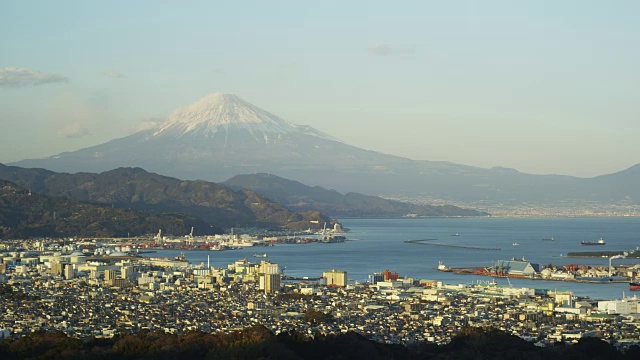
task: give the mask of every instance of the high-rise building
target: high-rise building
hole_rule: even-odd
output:
[[[60,275],[62,274],[63,264],[57,261],[52,261],[51,264],[51,274],[56,275]]]
[[[392,273],[389,269],[385,269],[383,273],[383,280],[386,281],[394,281],[398,280],[399,276],[398,272]]]
[[[281,274],[270,274],[260,273],[258,277],[259,277],[259,286],[260,290],[264,290],[266,294],[267,293],[271,293],[279,291],[281,287]]]
[[[113,270],[105,270],[104,275],[104,280],[106,281],[111,280],[116,278],[116,272]]]
[[[75,271],[72,264],[66,264],[64,268],[63,274],[65,279],[70,280],[68,279],[73,279],[75,275]]]
[[[384,277],[382,272],[375,272],[371,275],[369,275],[369,282],[372,284],[376,284],[379,282],[384,281]]]
[[[121,269],[121,278],[124,279],[128,279],[131,274],[133,274],[133,267],[131,266],[122,266]]]
[[[339,286],[343,287],[347,285],[347,275],[346,271],[336,270],[335,268],[330,271],[326,271],[323,273],[323,277],[327,286]]]
[[[268,261],[262,261],[258,269],[258,275],[259,289],[263,290],[267,293],[271,293],[279,291],[281,287],[281,272],[278,264],[272,263]]]
[[[259,273],[268,274],[280,274],[280,269],[278,264],[272,263],[268,261],[262,261],[260,265]]]

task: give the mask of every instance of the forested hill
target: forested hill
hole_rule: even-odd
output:
[[[197,218],[221,228],[252,226],[260,227],[283,226],[297,230],[323,226],[324,222],[330,223],[330,219],[317,211],[294,212],[250,190],[234,190],[226,186],[207,181],[185,181],[148,172],[139,168],[120,168],[98,174],[92,173],[58,173],[42,169],[30,169],[4,165],[0,164],[0,179],[8,180],[34,192],[49,196],[60,196],[76,201],[88,202],[135,210],[158,212],[173,212],[185,214]]]
[[[186,215],[145,212],[130,210],[73,201],[62,197],[51,197],[35,193],[4,180],[0,180],[0,238],[61,237],[117,237],[136,236],[156,233],[160,228],[167,234],[180,235],[187,234],[192,226],[196,229],[206,230],[210,233],[222,231],[203,221]]]

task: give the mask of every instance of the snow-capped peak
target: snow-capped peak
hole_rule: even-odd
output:
[[[211,137],[221,131],[227,132],[235,130],[245,130],[252,134],[256,139],[271,135],[295,133],[303,133],[333,140],[332,138],[312,128],[292,124],[279,117],[253,105],[233,94],[213,93],[192,104],[173,111],[165,121],[151,130],[151,136],[182,136],[188,134],[196,136]]]

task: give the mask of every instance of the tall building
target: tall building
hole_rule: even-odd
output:
[[[271,274],[259,273],[259,286],[260,290],[264,290],[266,294],[267,293],[271,293],[279,291],[281,288],[281,274]]]
[[[116,278],[116,272],[113,270],[105,270],[104,275],[104,279],[105,281],[112,280]]]
[[[327,286],[339,286],[343,287],[347,285],[347,272],[339,270],[333,269],[330,271],[326,271],[323,273],[323,277]]]
[[[258,273],[259,289],[263,290],[267,293],[271,293],[279,291],[281,287],[281,272],[278,264],[272,263],[268,261],[262,261],[259,267]]]
[[[376,284],[379,282],[384,281],[384,277],[382,272],[374,272],[373,274],[368,276],[369,277],[369,281],[370,283],[375,285]]]
[[[63,264],[57,261],[52,261],[51,264],[51,274],[56,275],[60,275],[62,274]]]
[[[280,269],[278,264],[272,263],[268,261],[262,261],[260,265],[259,273],[268,274],[280,274]]]
[[[72,264],[66,264],[64,268],[63,274],[65,279],[70,280],[68,279],[73,279],[75,275],[75,271]]]
[[[124,279],[128,279],[131,274],[133,274],[133,267],[131,266],[122,266],[121,269],[121,278]]]
[[[383,273],[383,280],[386,281],[394,281],[398,280],[399,276],[398,272],[392,273],[389,269],[385,269]]]

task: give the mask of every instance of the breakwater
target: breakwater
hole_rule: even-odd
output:
[[[433,246],[444,247],[464,249],[478,250],[491,251],[495,251],[502,250],[498,247],[479,247],[473,246],[457,245],[437,243],[431,243],[431,241],[435,241],[438,239],[423,239],[421,240],[407,240],[403,242],[407,243],[420,245]]]

